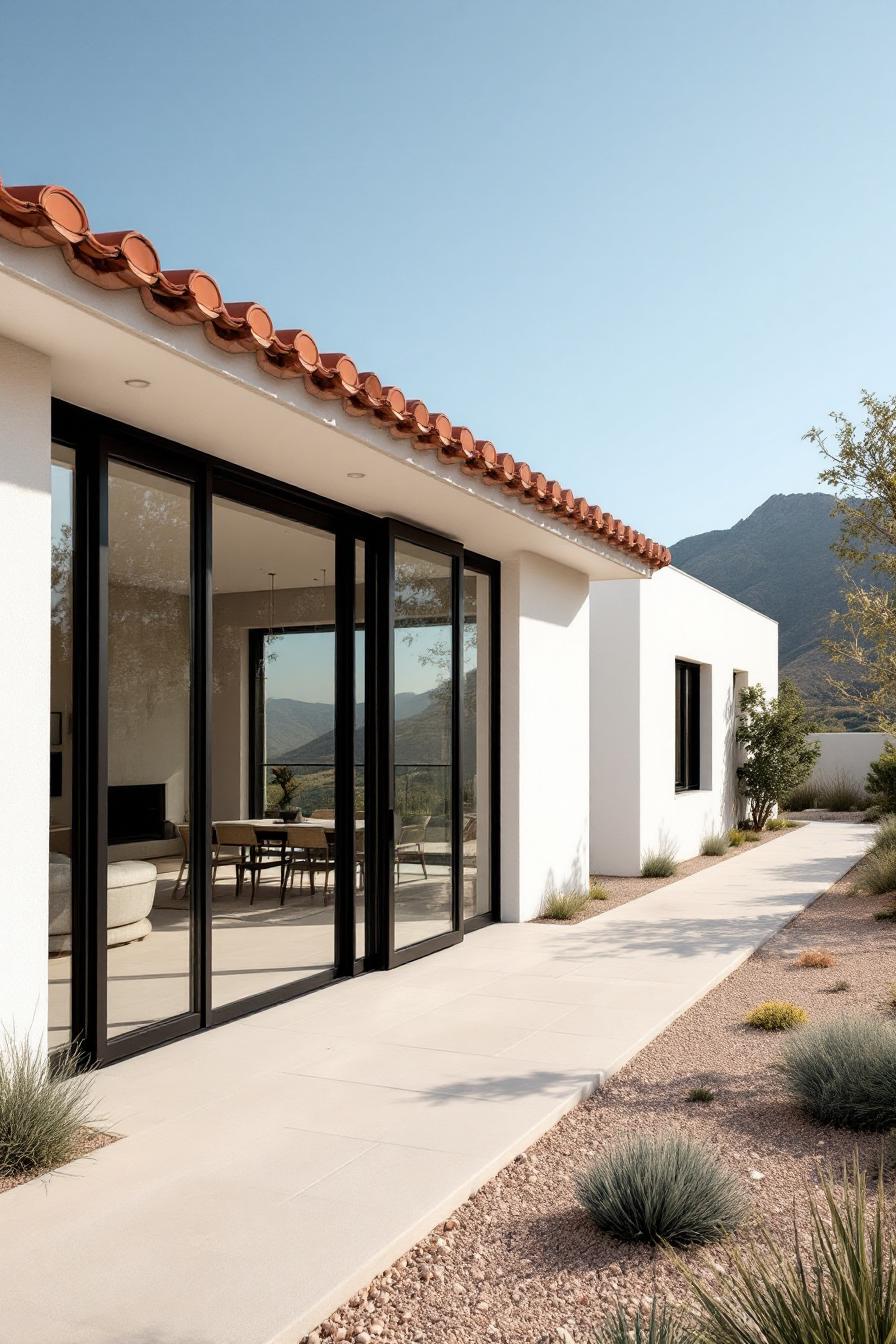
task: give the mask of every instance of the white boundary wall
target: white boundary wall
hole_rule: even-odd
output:
[[[4,633],[4,654],[0,668],[0,733],[5,768],[0,773],[0,835],[5,871],[0,891],[0,1028],[42,1046],[46,1039],[47,998],[50,652],[51,501],[50,496],[50,360],[43,355],[0,338],[0,628]]]
[[[864,787],[869,767],[880,755],[887,741],[892,740],[888,734],[876,732],[845,732],[841,733],[814,733],[809,735],[810,740],[820,743],[821,752],[810,777],[812,783],[839,773],[851,776],[859,786]]]
[[[596,872],[637,874],[643,853],[666,835],[674,842],[680,860],[696,855],[706,832],[731,827],[738,819],[735,734],[735,687],[760,682],[770,696],[777,692],[778,624],[672,567],[645,583],[608,582],[591,584],[591,863]],[[675,792],[675,660],[679,658],[701,664],[701,788],[683,793]]]

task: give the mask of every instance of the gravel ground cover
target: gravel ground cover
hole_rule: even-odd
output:
[[[703,869],[735,858],[788,834],[787,830],[763,832],[758,840],[744,843],[738,847],[730,847],[722,856],[698,856],[678,863],[676,873],[669,878],[645,878],[638,876],[619,876],[596,874],[591,879],[599,883],[607,893],[607,900],[593,901],[579,914],[567,920],[552,919],[538,917],[531,922],[550,924],[573,924],[596,917],[609,910],[675,882]]]
[[[657,1291],[679,1301],[686,1297],[685,1282],[660,1252],[621,1243],[596,1230],[576,1204],[573,1175],[606,1145],[636,1132],[689,1134],[712,1145],[743,1182],[750,1198],[752,1228],[762,1220],[782,1246],[792,1239],[794,1207],[800,1227],[804,1182],[813,1183],[819,1159],[838,1166],[858,1149],[861,1161],[876,1165],[883,1144],[880,1136],[825,1129],[803,1117],[785,1095],[774,1066],[782,1045],[782,1034],[749,1030],[742,1024],[747,1011],[766,999],[789,999],[804,1008],[813,1022],[850,1012],[891,1013],[892,982],[896,979],[896,923],[873,919],[892,899],[855,895],[848,875],[661,1035],[605,1087],[562,1119],[552,1130],[481,1189],[450,1218],[307,1337],[311,1344],[327,1337],[364,1344],[472,1344],[479,1341],[582,1344],[617,1300],[633,1307]],[[832,955],[832,967],[801,969],[795,964],[801,953],[821,948]],[[694,1087],[711,1088],[716,1099],[702,1106],[686,1099]],[[688,1254],[691,1266],[720,1259],[712,1247]]]
[[[90,1153],[115,1141],[118,1136],[106,1133],[86,1126],[80,1133],[71,1160],[89,1155]],[[16,1176],[0,1177],[0,1194],[30,1180],[45,1178],[54,1174],[52,1169],[22,1173]]]

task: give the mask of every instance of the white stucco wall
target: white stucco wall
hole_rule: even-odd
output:
[[[502,918],[522,921],[536,916],[548,891],[583,886],[589,874],[589,582],[584,574],[527,552],[505,562],[502,571],[502,797],[501,802]]]
[[[0,773],[0,832],[5,866],[0,898],[0,1027],[21,1039],[28,1035],[41,1047],[46,1038],[47,978],[49,775],[51,502],[50,497],[50,360],[38,353],[0,338],[0,575],[0,628],[4,633],[5,654],[0,673],[0,731],[5,767]]]
[[[591,585],[591,759],[592,797],[590,843],[594,871],[636,874],[644,852],[668,835],[682,860],[698,853],[705,833],[734,825],[738,818],[734,725],[736,673],[740,685],[762,683],[769,695],[777,693],[777,623],[675,569],[667,569],[644,584],[596,583]],[[675,792],[675,660],[680,658],[701,665],[701,762],[699,790]]]
[[[845,732],[841,733],[814,733],[809,735],[810,740],[820,743],[821,751],[809,781],[816,782],[841,773],[851,776],[859,786],[864,786],[870,764],[880,756],[886,743],[892,739],[889,734],[874,732]]]
[[[591,694],[590,717],[590,850],[595,871],[620,874],[629,870],[632,856],[640,851],[640,812],[641,766],[638,744],[641,685],[640,638],[640,603],[636,591],[645,585],[611,582],[592,585],[590,623],[590,676]]]

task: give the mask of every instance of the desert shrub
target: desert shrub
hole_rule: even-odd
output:
[[[797,1005],[784,1001],[767,1001],[759,1005],[748,1014],[745,1020],[746,1024],[756,1029],[768,1031],[790,1030],[807,1022],[809,1017],[804,1010]]]
[[[591,879],[588,894],[591,901],[604,901],[609,899],[609,893],[605,887],[596,879]]]
[[[800,968],[815,969],[823,969],[832,967],[835,963],[835,957],[821,949],[812,949],[804,952],[799,956],[796,963]]]
[[[706,834],[702,839],[700,851],[703,856],[719,856],[724,854],[729,847],[729,839],[727,833],[720,831],[713,831]]]
[[[780,815],[769,820],[766,824],[765,830],[773,832],[795,828],[799,824]]]
[[[871,764],[866,779],[865,790],[871,803],[889,813],[896,812],[896,749],[891,743],[887,743],[880,757]]]
[[[550,891],[544,899],[541,912],[541,918],[561,920],[570,920],[583,911],[588,905],[591,899],[588,892],[581,890]]]
[[[727,1264],[718,1267],[709,1279],[697,1276],[681,1264],[697,1304],[696,1337],[708,1344],[831,1344],[885,1344],[896,1337],[896,1226],[886,1199],[883,1181],[879,1181],[874,1206],[868,1201],[866,1179],[855,1159],[850,1169],[843,1171],[843,1191],[823,1172],[820,1193],[808,1192],[810,1236],[799,1241],[795,1229],[792,1253],[785,1255],[779,1239],[768,1232],[761,1233],[742,1251],[731,1252]]]
[[[696,1344],[696,1337],[687,1325],[680,1320],[665,1303],[654,1297],[647,1317],[640,1311],[630,1319],[621,1304],[591,1335],[591,1344]]]
[[[815,787],[817,806],[832,811],[847,811],[863,809],[868,799],[860,783],[846,771],[839,770],[818,779]]]
[[[755,843],[760,841],[762,837],[761,831],[755,829],[745,823],[740,828],[744,842],[749,843]]]
[[[896,849],[885,848],[878,850],[873,850],[868,854],[859,871],[857,882],[858,887],[867,894],[884,895],[896,890]]]
[[[703,1086],[699,1086],[690,1090],[687,1096],[687,1101],[691,1103],[700,1104],[710,1104],[715,1098],[715,1092],[710,1088]]]
[[[605,1152],[577,1178],[578,1199],[598,1228],[624,1240],[675,1245],[699,1244],[714,1240],[740,1225],[746,1213],[746,1199],[741,1187],[712,1150],[688,1137],[647,1135],[626,1139]]]
[[[829,988],[829,992],[834,993],[840,993],[848,991],[850,988],[850,982],[845,979],[839,979],[832,984]]]
[[[55,1168],[70,1160],[74,1154],[79,1133],[93,1119],[93,1105],[90,1093],[91,1079],[88,1073],[78,1072],[78,1057],[74,1049],[59,1055],[51,1062],[28,1042],[6,1037],[0,1044],[0,1178]]]
[[[642,857],[641,870],[641,877],[660,878],[673,876],[677,870],[676,854],[677,848],[674,842],[670,837],[661,835],[656,846],[646,851]]]
[[[891,907],[877,911],[874,916],[875,920],[880,921],[896,921],[896,906],[891,906]]]
[[[807,780],[795,786],[777,799],[781,810],[797,812],[816,807],[816,794],[815,785]]]
[[[813,1118],[821,1123],[859,1130],[878,1131],[896,1127],[896,1026],[882,1018],[845,1016],[828,1022],[816,1024],[802,1032],[784,1047],[780,1068],[791,1094]]]
[[[730,846],[735,847],[739,847],[745,842],[746,836],[745,832],[738,828],[732,828],[728,833],[728,841]]]

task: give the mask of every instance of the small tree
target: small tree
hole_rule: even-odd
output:
[[[840,636],[824,643],[833,661],[845,669],[845,677],[827,679],[841,698],[854,705],[882,731],[896,731],[896,397],[880,398],[865,390],[859,400],[865,418],[858,426],[842,413],[832,413],[833,435],[815,426],[804,437],[818,447],[828,464],[818,478],[836,492],[833,514],[841,519],[841,535],[832,547],[840,561],[844,587],[841,610],[832,615]]]
[[[785,679],[780,684],[778,696],[768,702],[761,683],[748,687],[741,692],[736,739],[746,752],[746,758],[737,772],[741,790],[749,802],[751,824],[757,830],[763,829],[777,801],[807,779],[819,754],[819,744],[808,742],[805,712],[801,696],[792,682]]]

